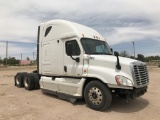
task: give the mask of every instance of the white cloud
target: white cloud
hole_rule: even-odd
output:
[[[119,27],[118,29],[118,27],[114,29],[116,30],[107,36],[109,36],[108,39],[110,40],[108,40],[111,45],[117,44],[123,42],[135,41],[142,40],[150,39],[157,40],[159,37],[160,39],[160,31],[157,30],[159,29],[151,29],[150,27],[146,28],[148,27],[145,28],[141,27],[143,28],[139,27]]]
[[[64,19],[69,20],[83,24],[92,27],[98,31],[107,38],[108,42],[112,45],[124,42],[142,40],[147,39],[156,40],[160,40],[160,7],[159,8],[160,0],[136,0],[132,1],[128,0],[89,0],[85,1],[79,0],[57,0],[59,1],[51,0],[40,1],[38,0],[15,0],[17,1],[9,0],[0,0],[0,17],[1,15],[0,24],[1,28],[0,35],[0,41],[11,41],[36,42],[37,31],[37,27],[41,22],[46,21],[53,19]],[[25,50],[19,47],[15,47],[11,52],[23,51]],[[1,51],[5,51],[5,48],[1,47]]]

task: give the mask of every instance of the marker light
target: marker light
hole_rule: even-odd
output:
[[[133,86],[133,84],[131,80],[123,76],[119,75],[115,76],[115,79],[118,85],[129,86]]]

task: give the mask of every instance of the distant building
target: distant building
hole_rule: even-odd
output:
[[[30,60],[20,60],[20,65],[30,65],[32,61]]]

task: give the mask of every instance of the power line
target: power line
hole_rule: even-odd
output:
[[[9,41],[8,39],[8,42],[13,43],[24,43],[33,44],[31,43],[36,44],[37,44],[36,40],[35,42],[31,42],[19,41]],[[0,42],[6,42],[6,40],[1,40]]]
[[[151,46],[146,46],[142,45],[144,46],[136,46],[136,50],[138,47],[138,49],[145,48],[150,48],[155,49],[156,48],[160,48],[159,46],[153,46],[155,47]],[[117,49],[122,49],[127,48],[128,49],[132,47],[130,46],[124,46],[126,47],[122,46],[124,47],[120,47],[110,46]]]

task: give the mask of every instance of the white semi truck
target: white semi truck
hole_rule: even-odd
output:
[[[25,87],[25,89],[30,90],[41,88],[40,89],[44,92],[57,95],[58,97],[69,100],[73,102],[77,99],[84,98],[88,106],[93,109],[102,111],[108,108],[112,101],[112,95],[115,94],[122,96],[128,99],[134,99],[139,96],[143,95],[147,90],[149,80],[147,68],[145,63],[132,59],[121,57],[119,56],[118,52],[114,52],[114,56],[105,39],[96,31],[91,28],[75,23],[63,20],[53,20],[47,22],[41,23],[38,28],[37,55],[37,70],[32,73],[18,73],[15,77],[15,86],[20,87]]]

